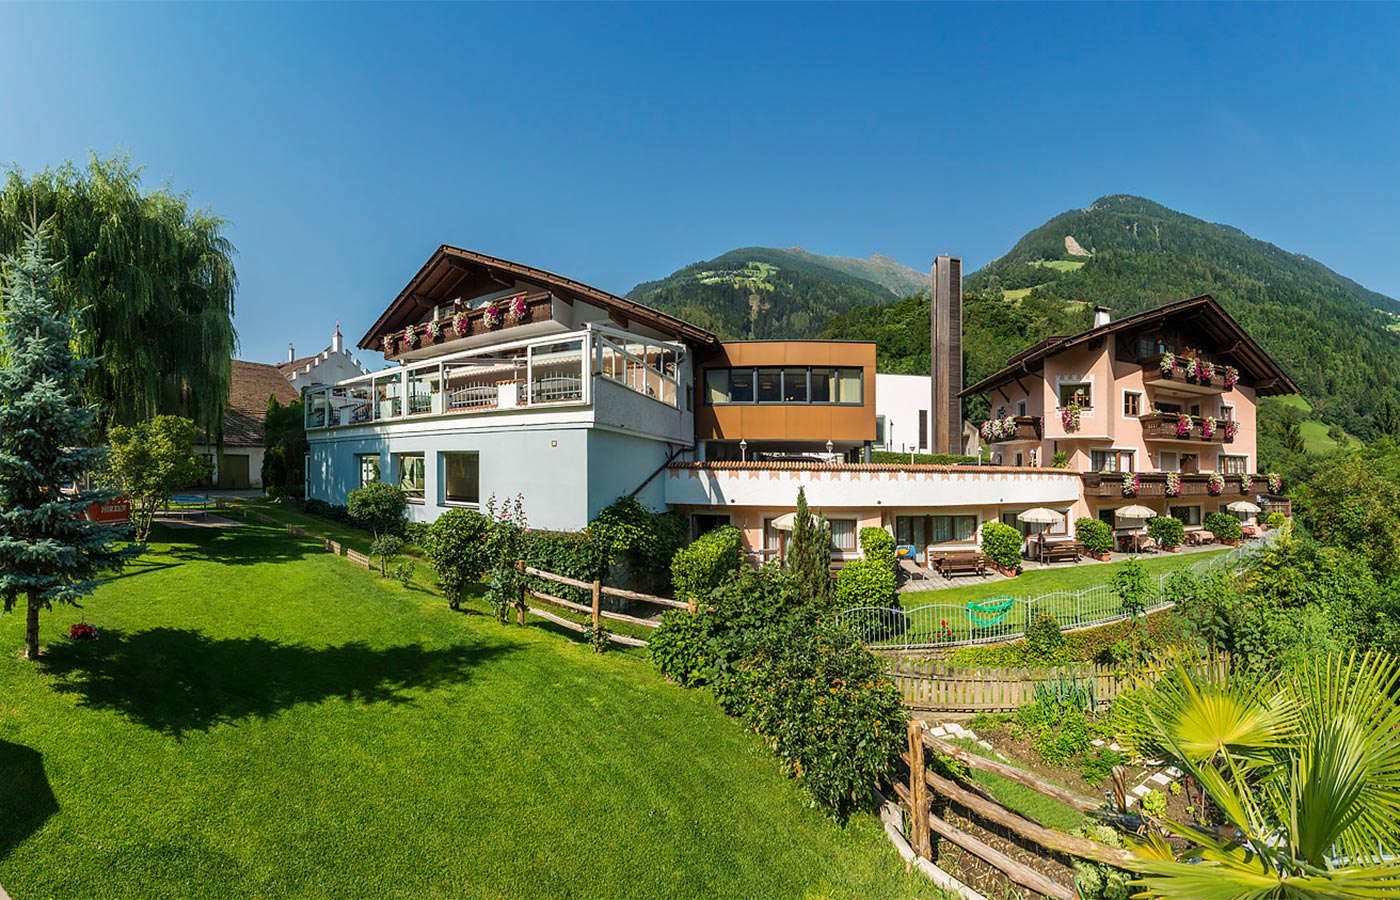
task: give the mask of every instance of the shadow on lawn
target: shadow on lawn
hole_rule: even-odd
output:
[[[179,533],[179,542],[169,549],[169,555],[179,560],[214,562],[227,565],[246,565],[297,561],[312,556],[326,556],[326,552],[320,542],[306,537],[297,537],[271,527],[248,526],[214,529],[192,529]]]
[[[41,827],[48,818],[59,810],[47,778],[41,754],[28,747],[0,740],[0,859],[6,858],[13,849]]]
[[[412,703],[412,692],[464,680],[471,668],[516,649],[507,641],[430,650],[416,644],[379,649],[357,642],[323,649],[259,638],[215,639],[194,630],[159,628],[129,634],[105,628],[100,642],[89,644],[61,643],[45,657],[44,666],[58,678],[54,690],[79,695],[81,704],[94,709],[114,710],[147,727],[175,736],[249,718],[266,718],[293,706],[337,697],[360,703]]]

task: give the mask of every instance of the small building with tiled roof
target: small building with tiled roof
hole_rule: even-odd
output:
[[[214,456],[214,485],[221,489],[259,489],[263,487],[261,472],[264,456],[264,426],[269,398],[275,396],[279,403],[286,405],[299,399],[300,393],[291,383],[278,366],[238,360],[233,360],[230,382],[229,405],[223,423],[223,452],[220,458],[209,445],[201,446],[195,450]]]

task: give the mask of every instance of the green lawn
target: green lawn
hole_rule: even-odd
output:
[[[0,655],[0,882],[15,898],[248,897],[864,897],[935,896],[928,883],[908,875],[873,817],[865,814],[838,828],[813,809],[760,743],[721,712],[708,694],[667,685],[640,653],[594,654],[561,631],[500,625],[478,610],[453,614],[439,596],[378,578],[272,527],[223,529],[158,529],[152,552],[77,610],[61,609],[44,614],[45,662]],[[71,644],[56,637],[83,616],[103,632],[95,644]],[[0,617],[0,645],[14,651],[22,645],[22,617]]]
[[[1340,449],[1338,443],[1329,436],[1329,426],[1322,422],[1312,418],[1307,418],[1299,424],[1304,441],[1306,453],[1317,455],[1329,455]],[[1311,404],[1304,397],[1297,395],[1287,395],[1275,399],[1280,404],[1297,408],[1307,417],[1311,416],[1313,412]]]
[[[1085,260],[1038,260],[1031,263],[1033,265],[1052,269],[1059,272],[1068,272],[1078,270],[1085,265]]]
[[[1043,825],[1071,833],[1085,824],[1087,818],[1077,810],[1022,784],[992,773],[968,767],[970,779],[979,784],[998,801],[1008,808]],[[977,756],[1002,762],[1006,760],[969,739],[953,738],[949,742]],[[1042,773],[1037,777],[1046,778]]]

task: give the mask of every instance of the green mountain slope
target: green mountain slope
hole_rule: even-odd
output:
[[[1106,305],[1119,317],[1185,297],[1209,292],[1281,363],[1299,385],[1319,419],[1362,437],[1372,437],[1374,411],[1384,397],[1400,397],[1400,336],[1388,328],[1400,306],[1394,299],[1365,288],[1309,258],[1252,238],[1238,229],[1197,219],[1136,196],[1110,195],[1084,209],[1065,212],[1024,236],[1011,250],[967,279],[967,289],[994,293],[1024,291],[1025,297]]]
[[[685,267],[662,280],[637,284],[626,297],[684,318],[727,339],[760,338],[815,338],[831,317],[859,307],[893,303],[904,294],[923,286],[919,273],[882,256],[860,259],[821,256],[799,249],[743,248]]]

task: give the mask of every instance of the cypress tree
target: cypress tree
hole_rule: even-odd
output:
[[[52,283],[60,267],[46,258],[45,228],[30,224],[20,253],[5,259],[3,284],[4,314],[0,322],[0,592],[6,613],[22,602],[27,610],[26,658],[39,656],[39,613],[57,603],[74,604],[98,585],[100,573],[120,566],[131,553],[115,546],[124,528],[90,522],[83,515],[90,504],[111,500],[112,492],[79,488],[102,463],[104,449],[87,446],[96,426],[96,411],[78,401],[78,383],[95,362],[76,358],[71,348],[75,338],[68,318],[56,311],[51,299]]]
[[[805,496],[805,489],[799,488],[794,519],[791,546],[788,556],[788,568],[798,583],[802,596],[812,601],[824,602],[831,596],[830,562],[830,527],[823,516],[812,517]]]

